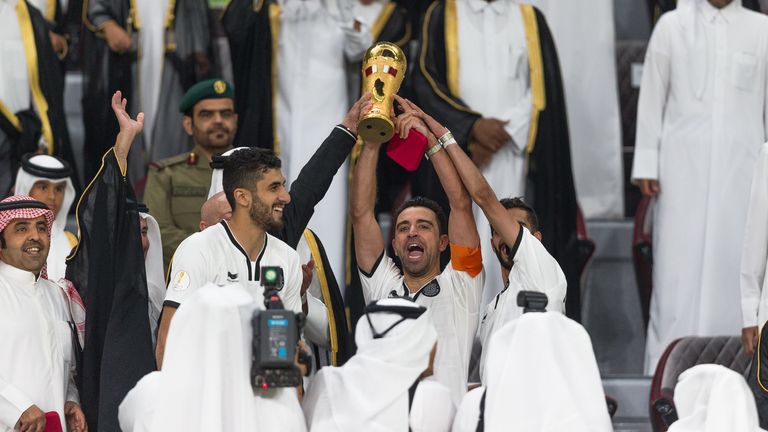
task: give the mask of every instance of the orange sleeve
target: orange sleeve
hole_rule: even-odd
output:
[[[452,243],[450,244],[451,258],[451,263],[454,270],[465,272],[474,278],[483,270],[482,261],[482,256],[480,246],[474,248],[456,245]]]

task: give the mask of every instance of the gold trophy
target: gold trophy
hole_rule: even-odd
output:
[[[387,42],[380,42],[368,49],[364,58],[362,67],[363,81],[363,91],[371,92],[373,105],[371,109],[362,117],[358,124],[358,132],[365,142],[382,143],[390,140],[394,132],[394,125],[390,117],[394,95],[398,92],[405,75],[406,67],[406,59],[402,50],[395,44]]]

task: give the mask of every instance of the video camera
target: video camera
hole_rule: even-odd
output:
[[[265,310],[257,310],[254,314],[252,320],[253,336],[252,345],[251,385],[256,389],[265,390],[272,387],[296,387],[302,383],[302,375],[300,370],[294,362],[301,330],[305,323],[305,315],[285,309],[278,293],[283,288],[284,282],[283,268],[277,267],[270,267],[266,266],[261,268],[260,279],[263,290]],[[311,364],[307,354],[299,349],[299,361],[309,368]]]
[[[546,312],[546,307],[548,303],[548,298],[545,293],[532,291],[519,291],[517,298],[517,305],[524,308],[524,313],[533,312]]]

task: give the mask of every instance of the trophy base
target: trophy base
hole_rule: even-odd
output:
[[[378,143],[383,143],[389,141],[392,137],[394,133],[394,125],[388,117],[376,114],[363,117],[358,124],[358,133],[365,142]]]

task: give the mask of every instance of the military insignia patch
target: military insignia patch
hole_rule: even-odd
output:
[[[218,94],[223,94],[226,90],[226,84],[225,82],[221,80],[216,80],[213,85],[214,91]]]

